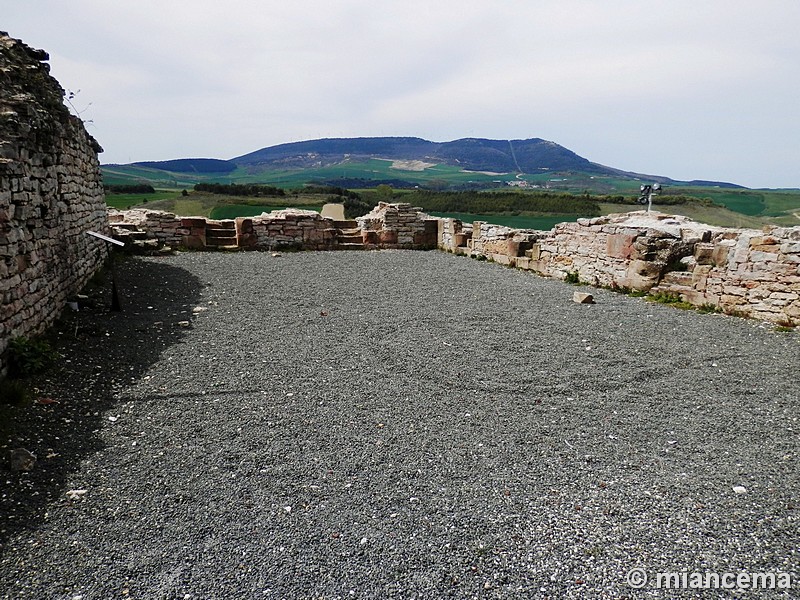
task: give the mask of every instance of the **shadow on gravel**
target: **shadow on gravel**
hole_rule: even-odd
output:
[[[53,369],[30,381],[36,402],[31,406],[14,410],[8,427],[11,437],[1,439],[0,443],[8,448],[22,447],[34,453],[38,460],[32,472],[12,473],[4,462],[0,468],[0,555],[4,552],[10,538],[18,531],[35,527],[46,518],[47,504],[53,502],[69,502],[65,493],[76,485],[92,483],[71,481],[71,476],[85,459],[103,447],[100,431],[102,422],[110,416],[104,413],[115,405],[115,395],[122,386],[138,379],[158,360],[165,349],[180,342],[191,326],[192,310],[199,301],[201,285],[198,279],[187,271],[169,265],[165,259],[124,258],[117,263],[117,279],[122,312],[111,312],[111,279],[105,272],[84,290],[90,295],[89,305],[76,312],[68,311],[59,319],[48,336],[61,358]]]

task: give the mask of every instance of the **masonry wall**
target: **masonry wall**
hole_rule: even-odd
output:
[[[378,248],[409,249],[431,249],[437,246],[438,223],[439,219],[427,215],[419,208],[406,203],[389,203],[381,202],[369,214],[356,218],[363,233],[365,243]]]
[[[717,228],[694,222],[684,217],[642,211],[558,224],[550,231],[517,230],[481,222],[466,225],[454,219],[444,219],[439,228],[439,245],[442,249],[486,258],[547,276],[564,279],[570,274],[591,285],[674,294],[695,305],[712,305],[726,312],[773,322],[800,325],[800,228],[767,228],[763,231]]]
[[[116,238],[136,248],[153,251],[163,247],[198,249],[215,248],[253,250],[421,249],[436,248],[438,220],[423,213],[409,204],[394,204],[382,203],[370,213],[353,221],[337,221],[314,211],[294,209],[279,210],[257,216],[218,221],[200,217],[183,217],[167,212],[144,209],[132,209],[124,211],[109,210],[109,218]]]
[[[9,340],[15,337],[35,335],[43,331],[62,311],[68,298],[79,290],[106,258],[105,243],[85,234],[88,229],[108,233],[106,208],[97,155],[102,150],[77,118],[71,116],[63,104],[63,90],[49,74],[48,55],[0,32],[0,371],[5,371],[5,357]]]
[[[338,233],[337,222],[314,211],[291,209],[276,211],[258,216],[223,220],[215,220],[202,217],[190,217],[178,216],[173,213],[146,209],[132,209],[121,211],[109,209],[109,217],[114,237],[135,250],[154,251],[167,247],[173,249],[186,249],[299,250],[336,250]]]

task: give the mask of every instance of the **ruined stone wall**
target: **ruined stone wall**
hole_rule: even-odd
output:
[[[439,246],[445,250],[485,257],[500,263],[534,271],[542,275],[564,279],[570,275],[591,285],[674,294],[695,305],[712,305],[726,312],[781,323],[800,325],[800,228],[769,228],[765,231],[717,228],[694,222],[685,217],[641,212],[560,223],[550,231],[517,230],[481,222],[473,223],[471,237],[457,235],[465,226],[452,218],[439,225]]]
[[[221,220],[215,220],[202,217],[186,217],[163,211],[144,209],[132,209],[121,211],[109,209],[109,217],[115,238],[143,251],[156,251],[165,247],[176,249],[225,249],[270,250],[290,249],[295,250],[336,250],[340,230],[337,222],[314,211],[293,209],[280,210],[258,216]]]
[[[5,354],[10,339],[41,333],[61,312],[68,298],[80,289],[105,259],[107,250],[104,243],[85,234],[88,229],[108,233],[107,215],[97,153],[102,151],[78,118],[71,116],[63,104],[63,90],[49,74],[48,55],[0,32],[0,301],[0,372],[5,370]]]
[[[417,207],[413,207],[407,203],[389,203],[381,202],[369,214],[357,218],[366,244],[382,248],[411,249],[431,249],[437,247],[438,226],[438,219],[425,214]]]
[[[315,211],[287,209],[289,210],[274,211],[267,216],[236,219],[237,229],[241,232],[240,245],[245,248],[266,249],[279,249],[283,247],[308,250],[328,250],[335,249],[339,231],[334,220],[323,217]]]
[[[800,325],[800,227],[788,228],[772,228],[765,231],[748,230],[720,232],[707,242],[695,244],[693,253],[684,262],[684,269],[668,272],[659,283],[657,290],[677,294],[693,304],[712,304],[745,316],[773,322]]]
[[[154,251],[165,246],[194,249],[214,248],[258,250],[417,249],[432,249],[436,247],[438,219],[425,214],[407,204],[392,204],[382,203],[369,214],[354,221],[338,221],[323,216],[315,211],[292,209],[279,210],[257,216],[217,221],[201,217],[183,217],[167,212],[144,209],[132,209],[124,211],[109,210],[109,216],[116,238],[141,249]]]

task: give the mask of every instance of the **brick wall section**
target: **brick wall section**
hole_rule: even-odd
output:
[[[710,304],[728,312],[779,323],[800,324],[800,228],[769,228],[765,231],[717,228],[694,222],[684,217],[639,211],[556,225],[551,231],[517,230],[476,221],[472,226],[472,236],[458,235],[468,227],[452,218],[439,225],[439,245],[442,249],[472,255],[481,255],[501,263],[563,279],[576,272],[581,281],[597,286],[671,293],[695,305]]]
[[[5,372],[5,356],[9,340],[19,336],[31,336],[42,332],[62,311],[68,298],[78,292],[106,257],[105,243],[85,234],[87,230],[109,233],[105,202],[97,155],[102,150],[76,117],[71,116],[63,104],[63,90],[49,74],[48,55],[0,32],[0,302],[0,371]]]

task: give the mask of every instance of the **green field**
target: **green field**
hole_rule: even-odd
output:
[[[170,191],[156,190],[156,193],[142,194],[106,194],[106,205],[122,210],[135,206],[142,205],[155,201],[175,198],[181,195],[179,191]]]
[[[464,171],[457,167],[439,164],[417,171],[395,169],[389,160],[372,159],[317,168],[265,171],[252,168],[240,168],[227,174],[177,173],[127,165],[102,167],[105,184],[125,184],[148,183],[159,190],[154,194],[108,194],[107,203],[117,209],[140,205],[182,214],[226,218],[259,214],[265,210],[290,206],[318,208],[324,201],[320,196],[305,199],[292,193],[284,197],[249,199],[200,194],[192,189],[195,183],[260,183],[280,187],[288,191],[301,189],[306,183],[347,179],[361,184],[352,187],[364,188],[362,196],[366,202],[377,201],[378,196],[370,188],[370,182],[384,180],[402,181],[422,189],[486,189],[499,192],[512,190],[505,182],[525,180],[536,191],[621,195],[631,199],[638,194],[639,181],[621,176],[596,176],[583,173],[492,174]],[[800,190],[758,190],[665,184],[665,194],[690,196],[711,201],[713,206],[694,203],[659,207],[658,197],[654,205],[657,210],[679,214],[713,225],[736,227],[760,227],[765,224],[789,226],[800,225]],[[516,227],[546,229],[555,222],[576,217],[533,214],[488,213],[496,220]],[[631,204],[607,205],[601,206],[603,213],[639,210],[640,206]],[[395,198],[414,190],[395,189]],[[460,213],[481,220],[484,216]],[[181,196],[181,190],[189,190],[189,196]]]
[[[403,182],[407,185],[431,189],[486,189],[509,190],[508,182],[523,181],[534,189],[579,194],[585,193],[636,196],[641,181],[631,178],[580,173],[545,172],[519,175],[513,173],[493,174],[465,171],[458,167],[440,164],[416,171],[394,168],[390,160],[370,159],[360,162],[344,162],[340,164],[307,169],[264,170],[252,167],[241,167],[230,173],[179,173],[128,165],[102,167],[104,182],[108,184],[127,184],[148,183],[157,189],[179,192],[183,189],[191,190],[195,183],[263,183],[291,190],[297,190],[307,183],[340,180],[354,180],[360,183],[350,187],[367,188],[374,186],[373,181],[389,180]],[[711,200],[715,204],[742,215],[760,218],[761,222],[788,225],[800,224],[800,190],[754,190],[677,184],[665,185],[665,193],[688,195]],[[110,199],[110,204],[124,206],[133,199],[118,197]]]
[[[455,218],[465,223],[471,223],[475,221],[483,221],[493,224],[505,226],[517,229],[532,229],[549,231],[555,224],[565,222],[577,220],[578,216],[574,215],[551,215],[545,216],[529,215],[513,215],[505,213],[483,214],[457,213],[431,213],[432,216]]]
[[[106,196],[107,204],[114,206],[126,205],[125,208],[134,207],[171,212],[183,216],[200,216],[217,219],[227,219],[239,216],[252,216],[271,211],[288,207],[320,211],[327,197],[323,195],[315,195],[293,194],[282,197],[251,198],[191,191],[185,196],[179,191],[163,191],[159,199],[141,201],[152,194],[111,194]]]
[[[224,219],[233,219],[237,217],[243,217],[258,216],[265,212],[270,212],[276,210],[282,210],[288,208],[293,208],[321,212],[322,205],[259,205],[237,204],[225,204],[214,207],[209,214],[210,218],[219,220]]]
[[[734,190],[718,188],[700,187],[686,187],[679,190],[684,193],[702,198],[707,198],[716,204],[724,207],[734,212],[745,215],[776,219],[778,223],[800,225],[800,219],[797,215],[800,211],[800,190]]]

